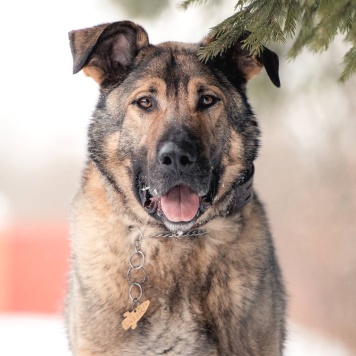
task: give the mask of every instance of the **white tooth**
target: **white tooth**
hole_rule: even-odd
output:
[[[157,191],[158,190],[154,189],[154,192],[157,196]]]
[[[145,187],[140,189],[143,191],[146,191],[150,189],[150,187]]]

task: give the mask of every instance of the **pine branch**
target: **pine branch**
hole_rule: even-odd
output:
[[[295,39],[287,55],[291,60],[297,56],[306,48],[316,53],[326,51],[336,35],[340,34],[344,35],[345,39],[351,46],[350,50],[344,55],[344,70],[340,78],[341,82],[351,77],[356,71],[356,0],[237,0],[234,10],[232,15],[210,30],[209,37],[214,40],[200,51],[199,58],[205,62],[229,49],[246,30],[252,33],[243,41],[243,46],[253,54],[258,54],[266,44],[271,43],[284,44],[288,38]],[[191,4],[204,5],[211,0],[186,0],[181,3],[182,8],[188,8]]]
[[[345,81],[350,78],[350,77],[356,73],[356,46],[353,46],[345,55],[343,58],[344,64],[344,69],[341,75],[340,79],[341,81]]]

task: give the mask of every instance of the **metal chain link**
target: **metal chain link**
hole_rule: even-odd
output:
[[[145,258],[144,253],[140,250],[140,246],[143,236],[143,234],[140,228],[136,226],[139,231],[140,235],[135,242],[135,249],[130,256],[129,261],[130,267],[127,273],[127,279],[130,285],[129,292],[129,296],[132,302],[132,312],[139,304],[139,302],[142,297],[143,293],[143,289],[142,284],[144,284],[147,278],[147,274],[144,268]],[[141,271],[141,277],[139,281],[135,280],[135,278],[132,274],[133,271]],[[136,258],[136,262],[134,261]]]
[[[156,238],[160,238],[179,237],[191,237],[203,235],[207,233],[207,231],[205,230],[190,230],[192,231],[182,232],[174,232],[176,233],[168,232],[156,234],[151,235],[150,237]]]

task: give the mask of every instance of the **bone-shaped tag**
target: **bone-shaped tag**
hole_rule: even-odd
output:
[[[130,328],[130,327],[134,330],[137,326],[137,322],[141,319],[147,310],[150,303],[150,301],[148,300],[138,306],[131,312],[127,311],[124,315],[125,319],[122,322],[122,327],[126,330]]]

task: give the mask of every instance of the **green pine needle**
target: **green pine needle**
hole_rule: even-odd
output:
[[[356,46],[353,46],[345,55],[343,59],[344,63],[344,69],[339,79],[343,82],[344,81],[348,80],[350,77],[356,73]]]

